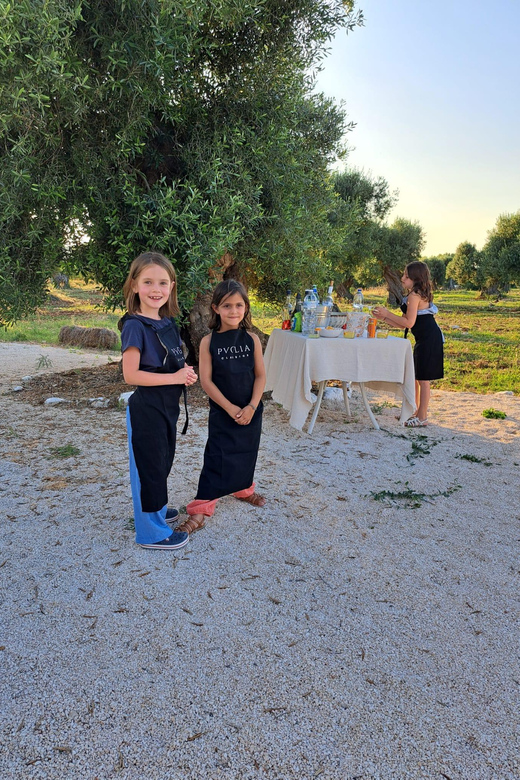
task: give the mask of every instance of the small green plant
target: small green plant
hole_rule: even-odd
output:
[[[371,406],[373,413],[377,415],[381,413],[384,409],[397,407],[398,405],[387,401],[383,401],[383,402]]]
[[[135,531],[135,522],[134,517],[129,517],[125,523],[125,530],[134,531]]]
[[[52,361],[49,357],[45,355],[41,355],[38,359],[36,363],[36,370],[41,370],[45,368],[49,368],[52,367]]]
[[[491,466],[492,463],[476,456],[469,454],[457,454],[455,457],[466,460],[470,462],[477,463],[481,463],[486,466]]]
[[[408,482],[405,482],[406,489],[398,492],[384,490],[377,493],[372,492],[369,494],[374,500],[391,504],[402,503],[402,505],[408,508],[420,508],[424,502],[428,503],[432,503],[435,498],[439,496],[449,497],[454,492],[460,489],[461,485],[454,485],[446,490],[431,494],[420,493],[408,487]]]
[[[411,441],[412,451],[406,457],[409,462],[413,464],[417,458],[421,458],[431,453],[431,448],[440,442],[431,439],[424,435],[420,434]]]
[[[71,444],[67,444],[60,447],[51,448],[50,452],[52,457],[60,459],[63,459],[76,456],[82,453],[80,449]]]
[[[486,418],[493,419],[504,419],[508,416],[502,411],[498,410],[494,408],[483,409],[482,415]]]

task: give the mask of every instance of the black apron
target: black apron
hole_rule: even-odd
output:
[[[244,426],[237,423],[217,404],[210,399],[210,408],[208,425],[209,433],[204,455],[204,463],[199,482],[196,499],[211,500],[249,488],[253,484],[261,432],[263,404],[260,402],[249,424]],[[238,329],[221,333],[213,332],[210,343],[210,352],[212,363],[212,381],[230,402],[243,409],[251,400],[255,378],[254,363],[254,341],[246,330]]]
[[[186,397],[186,387],[182,385],[166,385],[162,386],[138,386],[128,401],[132,431],[132,447],[141,485],[141,504],[143,512],[157,512],[167,504],[167,481],[174,459],[176,444],[176,426],[179,415],[179,399],[184,394],[186,419],[182,434],[186,432],[188,421]],[[181,341],[175,321],[171,320],[169,325],[159,329],[139,318],[144,325],[153,329],[166,352],[162,368],[157,369],[157,373],[174,373],[184,367],[185,361],[180,349]]]
[[[428,381],[443,378],[443,335],[432,313],[417,315],[415,325],[410,329],[415,339],[413,353],[415,380]],[[403,313],[407,313],[407,303],[403,302],[400,307]],[[408,327],[404,334],[406,339],[408,333]]]

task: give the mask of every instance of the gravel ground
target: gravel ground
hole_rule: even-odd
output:
[[[518,588],[520,398],[434,392],[432,425],[417,432],[399,427],[390,397],[372,395],[382,430],[372,430],[354,391],[352,420],[324,402],[312,438],[289,427],[286,413],[268,400],[257,477],[268,504],[261,510],[227,497],[221,501],[213,520],[178,553],[144,550],[133,543],[124,415],[120,410],[32,406],[4,386],[0,431],[1,579],[0,778],[41,780],[406,780],[520,780]],[[194,496],[205,442],[206,410],[195,408],[187,437],[181,437],[170,483],[171,502],[183,506]],[[490,406],[505,410],[507,420],[485,420],[480,412]],[[67,444],[80,450],[62,459]]]

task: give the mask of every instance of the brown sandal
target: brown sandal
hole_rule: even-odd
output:
[[[244,498],[239,498],[239,500],[243,501],[257,507],[262,507],[266,504],[266,499],[260,495],[255,492],[252,494]]]
[[[187,532],[189,535],[205,527],[205,521],[206,519],[204,515],[198,516],[202,519],[197,520],[195,515],[188,515],[188,517],[179,525],[175,528],[175,532]]]

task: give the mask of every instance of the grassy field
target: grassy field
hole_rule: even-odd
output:
[[[481,300],[477,292],[464,290],[440,291],[435,294],[435,302],[439,309],[437,320],[445,335],[445,378],[434,383],[434,387],[448,390],[474,392],[482,394],[510,390],[520,394],[520,289],[513,289],[501,301]],[[275,327],[280,327],[280,316],[277,311],[265,306],[253,304],[254,323],[268,334]],[[367,305],[386,302],[386,294],[383,288],[366,290],[365,299]],[[394,330],[391,335],[402,336],[404,331]]]
[[[46,306],[38,310],[32,315],[20,321],[8,329],[0,329],[0,341],[15,341],[57,345],[59,333],[62,326],[104,327],[117,331],[117,323],[123,312],[110,313],[103,310],[102,305],[103,296],[94,284],[85,284],[79,280],[70,280],[70,289],[51,289]]]
[[[434,300],[439,308],[437,319],[446,337],[445,350],[445,379],[435,383],[435,387],[448,390],[487,393],[510,390],[520,394],[520,289],[514,289],[501,301],[481,300],[476,292],[460,290],[437,292]],[[0,329],[0,341],[20,341],[56,345],[60,328],[64,325],[74,325],[111,328],[117,332],[117,321],[123,312],[107,313],[101,309],[102,297],[94,285],[86,285],[78,280],[71,280],[71,289],[52,290],[46,306],[6,331]],[[252,311],[254,324],[268,334],[281,324],[279,309],[258,303],[252,296]],[[366,304],[384,303],[386,295],[383,288],[365,291]],[[402,335],[402,331],[394,331],[395,335]]]

